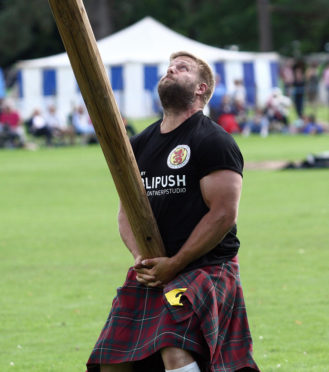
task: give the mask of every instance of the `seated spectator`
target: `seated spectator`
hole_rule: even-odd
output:
[[[325,131],[324,130],[323,126],[318,123],[317,123],[316,119],[314,115],[308,115],[310,116],[306,117],[305,123],[303,128],[302,129],[302,133],[305,134],[321,134]]]
[[[14,106],[12,102],[8,100],[3,102],[3,106],[0,115],[0,141],[2,146],[15,147],[23,147],[25,144],[25,134],[20,115],[18,111],[14,109]]]
[[[305,122],[307,118],[306,117],[304,114],[302,117],[297,117],[291,124],[290,128],[290,132],[293,134],[297,134],[301,133],[304,126],[305,126]]]
[[[222,100],[221,104],[219,108],[219,116],[217,121],[219,125],[220,125],[229,133],[238,133],[240,132],[240,128],[238,123],[236,119],[236,111],[235,107],[232,103],[232,102],[231,98],[227,95],[225,95]]]
[[[250,133],[255,134],[259,134],[263,137],[267,137],[269,132],[269,121],[266,114],[265,110],[264,110],[260,108],[256,108],[254,116],[247,120],[247,121],[243,129],[243,135],[248,136]]]
[[[51,130],[54,136],[60,138],[60,140],[64,143],[66,138],[68,138],[71,145],[75,144],[74,143],[75,136],[75,132],[73,128],[67,125],[64,119],[58,114],[55,106],[51,104],[48,108],[45,118],[47,125]]]
[[[246,90],[242,80],[240,79],[235,79],[234,82],[234,88],[232,94],[233,104],[244,108],[245,110],[246,102]]]
[[[53,133],[52,129],[48,126],[45,118],[42,114],[40,109],[36,108],[33,112],[30,119],[27,121],[27,125],[29,129],[29,132],[36,137],[45,137],[47,146],[51,146],[52,144],[53,137]]]
[[[216,122],[218,121],[219,116],[219,112],[223,97],[226,95],[227,91],[225,86],[221,81],[221,77],[220,75],[216,75],[216,83],[214,91],[212,96],[209,102],[209,115],[212,120]]]
[[[223,96],[221,103],[219,107],[219,116],[225,114],[229,114],[236,115],[236,108],[231,97],[228,95],[224,95],[226,96]]]
[[[286,131],[289,129],[288,111],[291,105],[291,99],[288,97],[283,95],[280,88],[274,88],[270,97],[266,105],[266,110],[268,119],[272,128],[272,129],[276,129]]]
[[[235,100],[234,103],[235,118],[239,126],[240,130],[241,131],[242,131],[246,124],[248,119],[248,114],[247,107],[243,101]]]
[[[82,136],[84,143],[88,144],[97,142],[97,139],[95,131],[87,111],[83,105],[79,105],[76,109],[74,109],[72,116],[72,124],[76,134]]]
[[[236,120],[234,115],[230,114],[222,114],[219,119],[218,123],[222,126],[225,131],[231,134],[240,133],[240,128],[238,123]]]

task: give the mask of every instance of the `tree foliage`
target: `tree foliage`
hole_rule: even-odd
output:
[[[325,44],[329,42],[329,0],[315,0],[309,1],[287,0],[271,0],[272,18],[272,24],[274,44],[275,48],[281,53],[285,55],[291,55],[300,53],[301,55],[316,52],[324,52]]]
[[[0,66],[5,66],[19,59],[31,58],[42,55],[55,53],[62,48],[60,40],[47,2],[43,0],[2,0],[0,3]]]
[[[176,31],[201,42],[224,48],[236,44],[240,50],[259,51],[257,0],[241,0],[237,1],[225,0],[138,0],[125,0],[121,1],[109,0],[84,0],[85,5],[97,39],[119,30],[149,15]],[[47,0],[0,0],[0,66],[4,67],[9,66],[20,59],[34,58],[58,53],[64,50]],[[307,2],[296,0],[269,0],[274,50],[285,55],[302,54],[324,51],[325,44],[329,42],[329,0],[314,0]]]

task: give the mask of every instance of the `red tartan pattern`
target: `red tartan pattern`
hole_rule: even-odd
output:
[[[99,364],[111,364],[143,360],[163,348],[169,346],[173,346],[191,351],[199,355],[206,363],[202,370],[206,372],[233,372],[244,367],[249,367],[259,371],[257,366],[252,357],[252,343],[239,276],[239,267],[237,263],[229,262],[218,266],[209,266],[181,274],[171,282],[164,289],[144,287],[135,280],[136,273],[130,268],[124,287],[120,287],[112,305],[112,310],[87,363],[88,372],[99,371]],[[188,288],[181,297],[182,306],[171,306],[163,294],[177,288]],[[162,366],[155,371],[164,370]]]

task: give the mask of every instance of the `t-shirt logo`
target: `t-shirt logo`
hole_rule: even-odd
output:
[[[168,157],[167,162],[168,167],[172,169],[176,169],[181,168],[187,164],[190,158],[191,152],[191,148],[187,145],[178,145],[171,151]]]

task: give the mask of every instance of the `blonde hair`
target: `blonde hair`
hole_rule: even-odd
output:
[[[172,53],[170,57],[170,61],[171,61],[179,57],[188,57],[195,61],[198,67],[199,74],[202,84],[202,82],[206,83],[207,87],[207,89],[204,94],[203,97],[204,104],[206,105],[210,99],[213,93],[215,85],[215,81],[213,73],[211,68],[208,64],[208,63],[192,54],[188,52],[182,51],[177,51],[179,52]]]

